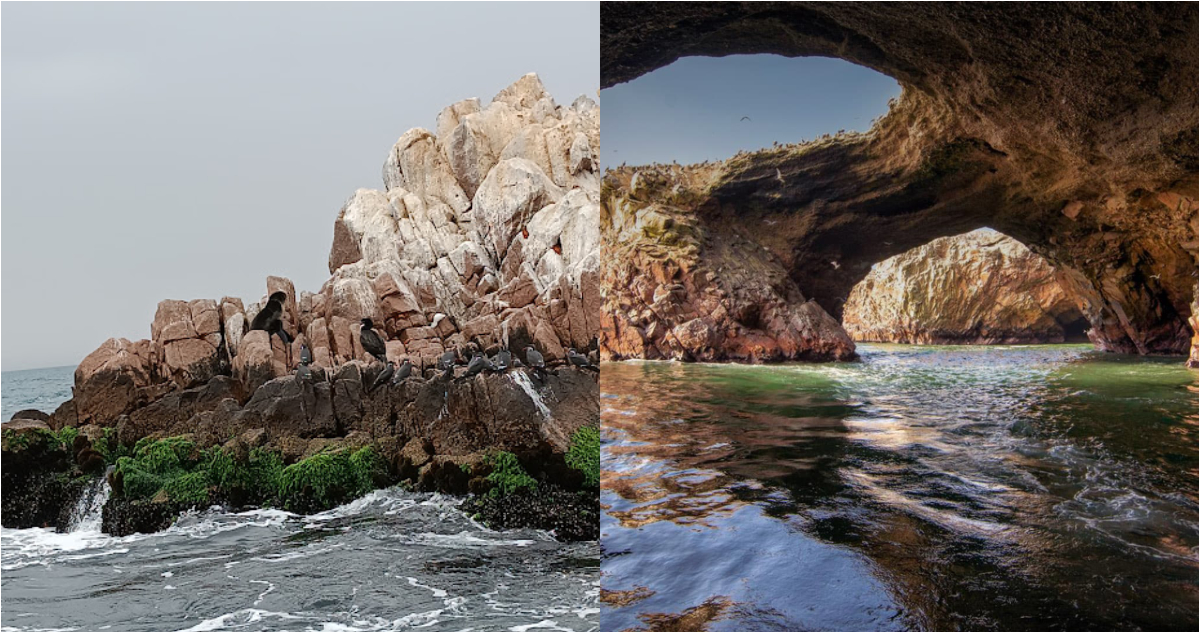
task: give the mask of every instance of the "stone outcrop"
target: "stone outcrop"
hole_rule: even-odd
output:
[[[807,300],[774,255],[739,234],[738,226],[710,226],[697,220],[696,209],[689,198],[672,196],[666,179],[650,180],[641,172],[624,181],[621,174],[609,173],[605,186],[603,235],[605,254],[602,276],[603,311],[601,337],[603,359],[630,358],[758,362],[790,360],[847,360],[855,357],[854,344],[837,322],[816,303]]]
[[[226,446],[245,458],[248,436],[291,463],[324,452],[369,445],[388,462],[391,474],[405,473],[419,487],[465,494],[472,466],[486,475],[485,458],[499,450],[514,454],[530,470],[554,478],[578,429],[600,424],[597,374],[567,366],[565,349],[595,350],[598,328],[599,180],[592,157],[599,145],[599,109],[584,96],[568,107],[558,106],[532,73],[502,91],[486,106],[474,99],[454,104],[438,115],[438,134],[417,128],[404,134],[383,161],[384,190],[359,190],[346,202],[335,220],[329,263],[331,277],[318,292],[298,292],[288,278],[267,277],[264,298],[249,302],[233,298],[161,301],[146,340],[109,339],[76,369],[73,398],[42,421],[28,411],[13,432],[33,423],[47,435],[74,427],[103,434],[108,457],[130,450],[143,438],[185,437],[201,451]],[[544,377],[521,368],[463,378],[468,348],[492,355],[505,345],[520,359],[527,344],[535,344],[552,368]],[[383,366],[362,349],[358,328],[362,317],[372,317],[385,338],[389,360],[411,359],[414,374],[402,384],[371,387]],[[179,509],[142,498],[115,511],[115,525],[151,526]],[[286,293],[281,320],[292,342],[248,328],[271,293]],[[457,379],[444,379],[432,367],[446,350],[461,351]],[[294,374],[304,345],[313,351],[310,379]],[[7,501],[10,462],[6,447],[4,465]],[[42,514],[21,524],[49,522]]]
[[[1140,5],[1037,4],[1019,7],[934,3],[684,2],[629,6],[611,2],[601,8],[602,87],[624,82],[686,56],[770,53],[837,57],[887,74],[902,84],[902,95],[868,133],[844,134],[742,154],[721,162],[678,168],[656,166],[615,170],[618,184],[661,174],[671,185],[641,199],[648,202],[678,201],[713,240],[723,239],[716,227],[737,226],[737,238],[766,249],[801,291],[838,319],[850,292],[875,263],[936,239],[990,226],[1022,242],[1061,272],[1067,292],[1080,300],[1097,344],[1103,349],[1131,353],[1187,353],[1194,331],[1188,324],[1197,268],[1198,122],[1197,6],[1179,3]]]
[[[987,228],[961,235],[941,238],[875,265],[865,279],[854,287],[844,307],[843,326],[855,341],[933,344],[990,344],[1055,343],[1081,339],[1087,322],[1075,301],[1064,292],[1054,269],[1044,260],[1013,239]]]

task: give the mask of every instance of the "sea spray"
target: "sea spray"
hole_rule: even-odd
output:
[[[111,489],[105,477],[98,477],[83,489],[71,513],[67,532],[76,533],[100,533],[102,524],[102,511],[111,494]]]

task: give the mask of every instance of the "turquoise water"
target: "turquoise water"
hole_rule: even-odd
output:
[[[25,409],[37,409],[47,413],[52,413],[63,402],[72,397],[74,365],[59,367],[14,371],[7,371],[0,373],[0,420],[8,421],[15,412]]]
[[[1085,345],[985,347],[861,345],[862,363],[756,366],[616,362],[602,367],[604,460],[602,585],[607,592],[601,620],[605,630],[681,625],[712,630],[899,629],[1195,630],[1197,626],[1197,374],[1176,358],[1141,358],[1102,354]]]

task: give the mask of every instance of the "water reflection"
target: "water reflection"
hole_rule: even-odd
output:
[[[1197,628],[1197,408],[1196,373],[1180,367],[1177,359],[1137,359],[1098,354],[1081,345],[996,348],[865,346],[863,363],[766,367],[631,363],[605,365],[602,375],[604,427],[604,588],[612,592],[602,617],[606,629],[665,629],[685,620],[713,629],[1078,628]]]

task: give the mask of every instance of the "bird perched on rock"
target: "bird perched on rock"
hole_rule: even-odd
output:
[[[296,367],[296,376],[303,381],[311,381],[313,377],[312,371],[308,364],[302,363]]]
[[[554,373],[549,371],[546,367],[543,355],[532,345],[528,345],[525,349],[526,364],[533,369],[540,379],[544,380],[547,373]]]
[[[389,382],[394,374],[396,367],[393,361],[386,361],[386,367],[378,374],[373,382],[369,392],[373,392],[379,387]]]
[[[513,361],[511,353],[507,348],[501,348],[498,352],[494,364],[495,370],[503,372],[512,366],[512,361]]]
[[[585,369],[594,370],[599,369],[593,365],[588,358],[578,353],[573,347],[568,350],[568,361],[574,366]]]
[[[313,361],[312,353],[308,346],[302,343],[300,354],[300,363],[303,365],[311,365]]]
[[[361,318],[360,341],[364,350],[381,362],[387,362],[386,355],[386,345],[384,339],[377,331],[373,329],[373,321],[369,318]]]
[[[409,359],[405,359],[401,365],[396,370],[392,379],[392,384],[397,385],[401,384],[408,379],[412,372],[412,365]]]
[[[481,352],[476,351],[468,364],[466,372],[458,380],[465,380],[478,374],[485,369],[487,369],[490,364]]]
[[[453,376],[454,369],[458,356],[456,349],[447,350],[439,359],[436,367],[443,372],[443,378],[448,378]]]
[[[270,295],[267,302],[254,318],[251,323],[249,330],[260,330],[271,332],[272,324],[281,320],[283,312],[283,304],[287,299],[287,293],[280,291],[276,291]]]

